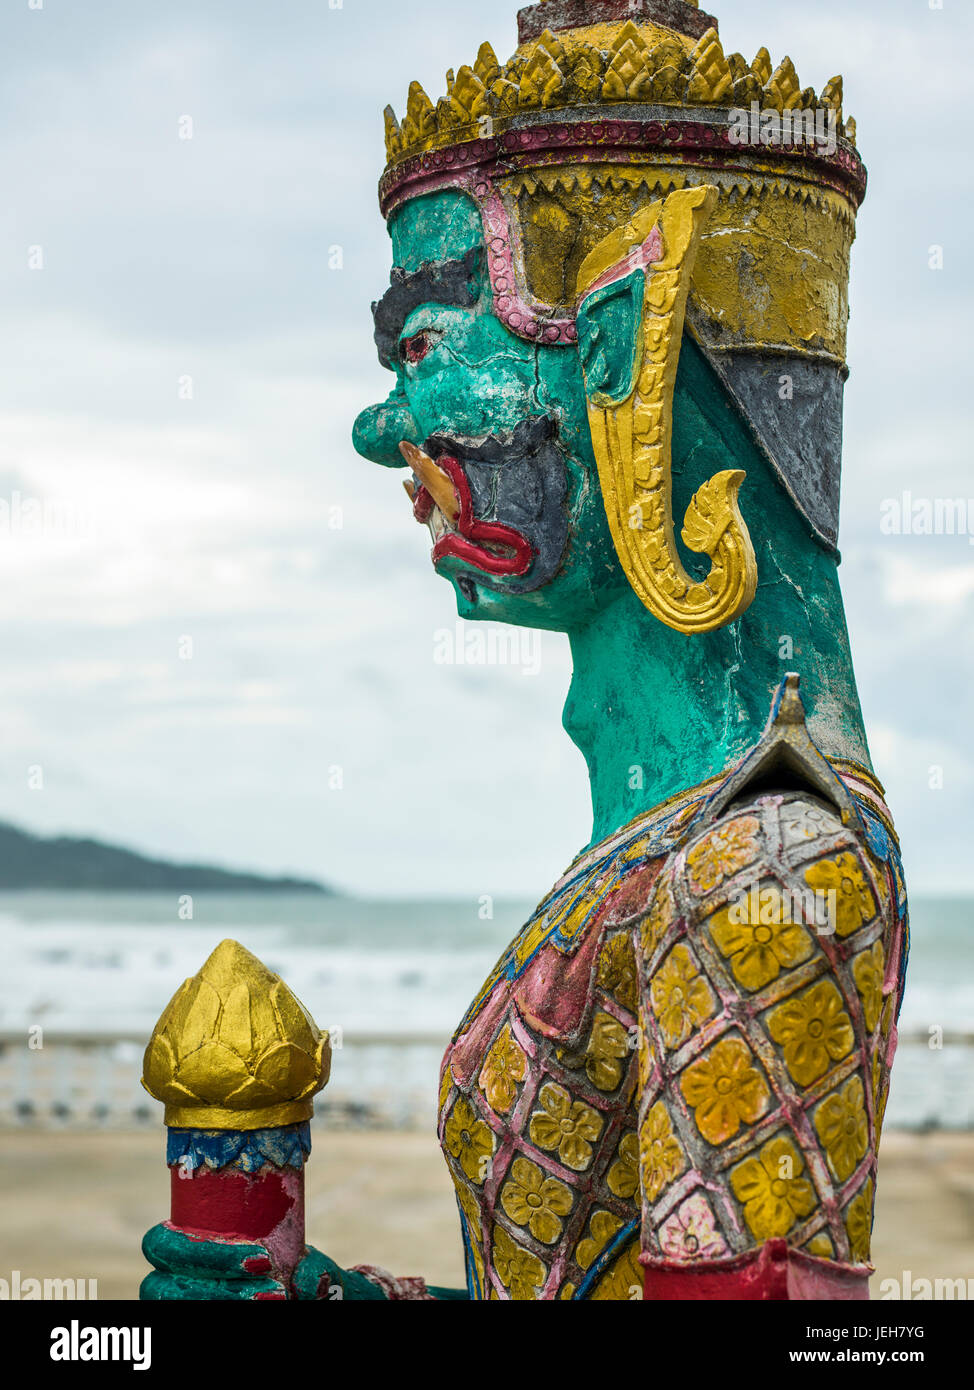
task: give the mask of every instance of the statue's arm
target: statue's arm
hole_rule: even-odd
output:
[[[667,860],[634,932],[639,978],[639,1142],[642,1209],[642,1252],[647,1298],[866,1297],[877,1150],[893,1051],[905,945],[905,900],[896,852],[887,835],[865,831],[818,795],[797,789],[781,794],[745,794]]]

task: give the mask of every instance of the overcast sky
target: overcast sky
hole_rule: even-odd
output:
[[[583,762],[559,727],[570,672],[565,638],[543,636],[540,670],[438,665],[434,634],[456,623],[451,589],[431,573],[426,535],[413,522],[398,477],[360,461],[348,441],[356,409],[389,389],[372,349],[369,303],[388,280],[388,243],[376,203],[385,103],[402,110],[412,77],[441,96],[446,68],[472,61],[483,38],[506,60],[515,47],[515,0],[344,1],[164,0],[7,0],[0,17],[3,213],[0,217],[0,502],[13,509],[0,533],[0,815],[39,831],[92,834],[161,855],[320,876],[356,892],[540,895],[588,837],[591,817]],[[720,6],[724,49],[792,56],[804,86],[841,72],[871,180],[854,250],[842,520],[843,579],[856,666],[874,759],[901,831],[913,891],[974,889],[971,849],[974,550],[967,536],[883,536],[881,502],[902,495],[972,498],[969,69],[974,27],[969,0],[821,0],[801,6],[727,0]],[[943,270],[929,269],[930,246],[943,247]],[[49,511],[43,535],[31,523],[37,505]],[[338,246],[344,267],[329,270],[329,249]]]

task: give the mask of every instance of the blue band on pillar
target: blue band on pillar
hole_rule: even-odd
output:
[[[308,1120],[293,1125],[247,1131],[220,1131],[169,1128],[166,1160],[169,1167],[180,1165],[187,1169],[194,1169],[204,1166],[214,1170],[230,1167],[253,1173],[268,1164],[278,1168],[301,1169],[311,1150],[310,1126]]]

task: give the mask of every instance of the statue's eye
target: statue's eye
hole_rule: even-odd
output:
[[[400,345],[401,358],[404,362],[414,364],[420,362],[431,350],[434,345],[434,334],[429,330],[423,330],[401,340]]]

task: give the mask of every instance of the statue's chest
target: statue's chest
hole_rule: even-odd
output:
[[[445,1053],[440,1090],[439,1137],[456,1186],[462,1218],[470,1292],[479,1299],[624,1298],[641,1289],[638,1254],[639,1180],[634,1098],[636,1091],[636,974],[631,927],[613,924],[611,911],[592,914],[567,953],[550,943],[542,945],[515,979],[502,975],[480,999],[474,1018]]]
[[[439,1138],[456,1187],[461,1212],[470,1294],[476,1299],[641,1298],[642,1272],[639,1263],[639,1181],[635,1102],[637,1090],[637,982],[633,929],[672,843],[701,798],[692,792],[624,831],[575,866],[546,899],[498,963],[462,1021],[444,1058],[439,1097]]]

